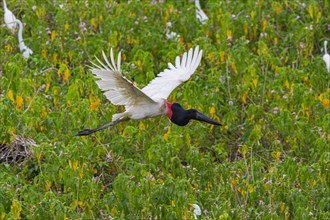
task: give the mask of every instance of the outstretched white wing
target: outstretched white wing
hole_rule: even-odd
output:
[[[104,93],[106,97],[112,104],[117,105],[124,105],[126,110],[132,107],[140,105],[147,105],[155,102],[127,79],[121,75],[120,65],[121,59],[121,52],[118,56],[117,67],[114,58],[113,51],[111,47],[110,55],[111,63],[107,58],[104,52],[102,50],[103,57],[106,63],[106,64],[102,63],[96,56],[99,65],[92,63],[94,67],[90,67],[92,72],[98,80],[96,82],[99,87]]]
[[[155,78],[145,87],[142,90],[146,95],[153,99],[162,98],[166,99],[173,90],[179,85],[184,82],[188,80],[195,71],[200,63],[202,55],[202,50],[199,50],[198,45],[193,51],[192,47],[187,54],[187,52],[184,53],[180,63],[180,58],[181,57],[177,56],[175,62],[175,67],[170,62],[168,65],[169,68],[158,74],[159,75]]]

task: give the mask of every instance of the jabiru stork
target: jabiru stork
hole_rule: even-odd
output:
[[[103,51],[102,54],[106,64],[102,62],[96,57],[99,64],[92,63],[91,71],[98,80],[96,82],[98,86],[104,93],[107,99],[114,105],[124,105],[126,111],[121,113],[114,114],[111,122],[95,129],[86,129],[77,133],[76,136],[85,136],[114,125],[118,123],[132,119],[134,120],[138,119],[151,118],[163,115],[167,115],[173,123],[182,126],[186,125],[192,119],[209,123],[215,125],[221,125],[220,123],[206,116],[195,109],[184,110],[179,103],[171,103],[166,100],[169,94],[180,84],[188,80],[195,71],[200,63],[202,56],[202,50],[197,46],[194,50],[191,48],[188,53],[184,53],[180,63],[180,57],[176,56],[175,67],[170,62],[167,69],[160,73],[147,86],[140,90],[131,82],[122,75],[120,67],[121,59],[121,51],[119,54],[116,66],[112,48],[110,51],[110,63]]]

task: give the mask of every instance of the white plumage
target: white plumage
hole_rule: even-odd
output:
[[[196,12],[196,18],[203,24],[205,24],[209,18],[208,17],[202,9],[201,10],[200,2],[199,0],[195,0]]]
[[[7,27],[9,29],[12,31],[14,31],[15,30],[17,26],[16,19],[15,15],[7,8],[6,2],[7,1],[3,0],[4,14],[4,20]]]
[[[19,28],[18,33],[18,37],[20,51],[23,53],[23,57],[26,59],[33,53],[31,49],[24,44],[23,35],[23,27],[24,29],[22,22],[18,19],[16,19],[15,15],[7,8],[6,1],[4,0],[3,3],[5,13],[4,14],[4,18],[7,28],[13,32],[16,30],[18,24]]]
[[[18,38],[20,51],[23,53],[23,56],[26,60],[33,52],[30,48],[25,45],[23,38],[23,25],[21,21],[17,19],[14,21],[19,25]]]
[[[175,66],[170,63],[168,65],[169,68],[162,72],[145,87],[141,90],[135,86],[121,74],[120,66],[121,54],[119,52],[117,65],[115,61],[112,48],[110,51],[110,63],[103,51],[103,57],[106,64],[105,64],[97,58],[98,64],[93,63],[92,72],[98,80],[96,82],[99,87],[110,102],[115,105],[124,105],[126,110],[125,112],[113,115],[112,122],[127,117],[134,119],[139,119],[159,116],[167,114],[166,100],[170,93],[179,85],[183,82],[187,81],[197,68],[201,60],[202,52],[197,45],[196,50],[190,49],[188,53],[184,53],[180,63],[180,56],[176,57]]]
[[[184,53],[181,60],[178,55],[175,60],[175,65],[169,63],[167,68],[162,72],[145,87],[141,90],[135,86],[121,74],[120,65],[120,52],[117,63],[115,61],[112,48],[110,51],[110,62],[103,51],[104,63],[97,58],[98,64],[93,63],[92,72],[98,80],[96,82],[99,87],[104,93],[108,100],[115,105],[125,105],[125,112],[114,114],[111,122],[100,127],[92,129],[85,129],[78,132],[75,136],[83,136],[88,135],[114,125],[118,123],[132,119],[137,119],[150,118],[162,115],[167,115],[173,123],[179,126],[184,126],[188,124],[191,119],[196,120],[215,125],[220,125],[222,124],[208,117],[195,109],[190,109],[186,110],[178,103],[171,103],[166,100],[170,93],[179,85],[183,82],[187,81],[196,70],[201,60],[202,53],[198,46],[194,49],[190,49],[188,53]]]
[[[190,49],[188,53],[183,54],[181,62],[179,56],[176,57],[175,62],[175,66],[168,62],[168,69],[166,69],[162,72],[158,74],[156,78],[155,78],[145,87],[142,90],[145,94],[152,98],[160,98],[167,99],[170,93],[178,86],[182,83],[188,80],[195,71],[200,63],[202,56],[202,50],[200,51],[198,46],[194,49],[196,50]]]
[[[324,42],[324,46],[325,54],[323,56],[323,60],[324,60],[326,64],[327,72],[330,73],[330,56],[327,51],[327,41]]]

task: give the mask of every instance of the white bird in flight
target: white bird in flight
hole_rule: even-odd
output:
[[[12,31],[14,31],[16,28],[17,27],[16,18],[12,11],[10,11],[7,7],[6,1],[4,0],[3,0],[4,14],[4,20],[7,27],[9,29]]]
[[[167,115],[172,122],[180,126],[184,126],[192,119],[202,121],[216,125],[222,125],[219,123],[209,118],[195,109],[184,110],[179,103],[171,103],[166,100],[170,93],[180,84],[188,80],[198,67],[202,57],[202,50],[197,46],[194,50],[191,48],[188,53],[184,53],[180,63],[180,57],[176,56],[175,66],[168,62],[168,68],[163,71],[146,86],[141,90],[135,86],[129,80],[122,76],[120,67],[121,57],[121,53],[119,53],[118,60],[116,66],[112,48],[110,51],[110,63],[103,51],[102,54],[106,64],[103,63],[97,58],[99,65],[93,63],[92,72],[98,80],[96,82],[99,87],[110,102],[115,105],[124,105],[126,111],[121,113],[114,114],[110,123],[94,129],[86,129],[77,133],[76,136],[82,136],[87,135],[124,121],[157,117],[155,116]]]
[[[200,3],[200,1],[199,0],[195,0],[196,12],[196,18],[203,24],[205,24],[209,18],[208,17],[201,8]]]
[[[324,53],[323,57],[324,62],[325,60],[326,66],[328,73],[330,73],[330,56],[327,51],[327,41],[324,42],[324,46],[325,54]]]

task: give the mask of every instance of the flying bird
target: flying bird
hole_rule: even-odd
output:
[[[112,48],[110,51],[110,63],[104,52],[102,52],[106,65],[96,57],[99,64],[92,63],[91,72],[99,79],[96,83],[110,102],[115,105],[124,105],[126,111],[121,113],[114,114],[110,123],[94,129],[86,129],[77,133],[76,136],[85,136],[114,125],[118,123],[132,119],[134,120],[138,119],[151,118],[163,115],[167,115],[173,123],[182,126],[186,125],[192,119],[206,122],[215,125],[221,125],[220,123],[206,116],[195,109],[190,109],[186,110],[178,103],[171,103],[166,100],[169,94],[180,84],[188,80],[198,67],[202,57],[202,50],[197,46],[194,50],[191,48],[188,53],[184,53],[181,60],[179,56],[176,57],[175,66],[169,63],[168,68],[163,71],[146,86],[141,90],[121,74],[120,64],[121,60],[121,51],[119,54],[116,66]]]
[[[15,30],[17,26],[16,22],[16,18],[12,11],[10,11],[7,7],[6,1],[4,0],[3,0],[4,14],[4,20],[7,27],[9,29],[12,31],[14,31]]]
[[[201,8],[200,3],[200,1],[199,0],[195,0],[196,12],[196,18],[203,24],[205,24],[209,18],[208,17]]]
[[[323,57],[324,62],[325,60],[326,66],[328,73],[330,73],[330,56],[327,51],[327,41],[324,42],[324,46],[325,54],[324,53]]]

